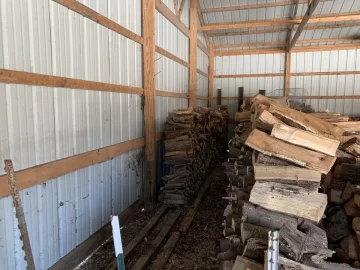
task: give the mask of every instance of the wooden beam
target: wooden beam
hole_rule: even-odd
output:
[[[196,96],[196,99],[203,100],[207,100],[210,99],[206,96]]]
[[[179,19],[180,19],[182,12],[183,11],[186,0],[182,0],[180,4],[178,15]]]
[[[348,95],[349,96],[289,96],[290,99],[360,99],[360,95],[356,95],[352,96]],[[229,96],[227,97],[222,97],[222,100],[238,100],[238,97],[232,96],[234,97]],[[273,98],[282,98],[279,96],[270,96]],[[213,97],[213,99],[216,99],[216,97]]]
[[[208,89],[209,103],[209,107],[212,107],[213,101],[213,88],[214,70],[214,45],[212,44],[210,44],[209,65],[209,69],[208,74],[209,72],[208,83]]]
[[[146,209],[150,211],[154,209],[156,201],[156,148],[155,137],[156,128],[155,121],[156,123],[155,112],[155,0],[149,0],[145,1],[142,1],[142,31],[144,40],[143,53],[143,78],[145,104],[144,105],[144,122],[145,128],[144,132],[145,148],[145,157],[144,190],[144,204]]]
[[[216,56],[223,56],[242,55],[263,54],[268,54],[285,53],[285,49],[283,48],[268,48],[264,49],[256,49],[238,50],[219,51],[215,51],[214,54]]]
[[[158,46],[155,46],[155,50],[156,52],[161,54],[174,61],[188,68],[190,67],[189,63],[188,63],[180,58],[176,56],[162,48]]]
[[[106,161],[127,152],[144,147],[144,138],[139,138],[91,151],[81,154],[58,160],[22,170],[18,171],[16,175],[17,177],[17,184],[19,191],[47,181],[70,173],[89,166]],[[8,196],[10,191],[6,180],[7,175],[0,175],[0,197]]]
[[[209,50],[198,38],[197,40],[197,45],[208,57],[209,55]]]
[[[188,98],[188,95],[185,93],[179,93],[166,91],[156,90],[156,96],[170,97],[183,98]]]
[[[197,69],[197,73],[201,74],[203,76],[208,78],[209,75],[208,74],[204,72],[199,69]]]
[[[286,45],[286,41],[282,41],[278,42],[263,42],[255,43],[225,44],[220,45],[218,44],[214,44],[214,48],[216,49],[227,48],[231,48],[250,47],[269,46],[282,45]],[[298,39],[297,44],[311,43],[317,43],[334,42],[355,41],[360,40],[360,38],[358,37],[347,37],[345,38],[337,38],[319,39],[315,39],[299,40]]]
[[[291,60],[291,52],[287,52],[285,58],[286,63],[285,64],[285,74],[284,91],[284,96],[287,97],[289,96],[290,90],[290,84]]]
[[[291,76],[321,76],[338,75],[360,75],[360,71],[338,71],[334,72],[305,72],[291,73]]]
[[[173,4],[176,17],[177,15],[178,17],[178,12],[179,12],[177,4],[177,0],[173,0]]]
[[[299,16],[295,19],[287,18],[276,19],[260,20],[256,20],[243,22],[223,23],[219,23],[207,24],[198,28],[198,31],[222,30],[231,29],[243,28],[264,27],[273,26],[294,25],[301,24],[302,20]],[[319,15],[316,17],[310,18],[306,23],[317,23],[332,22],[349,21],[360,20],[360,14],[356,13],[350,13],[350,15],[346,15],[347,13],[341,13],[337,14],[331,14]]]
[[[258,4],[253,4],[238,6],[234,6],[217,8],[213,8],[201,9],[201,13],[206,13],[221,12],[234,11],[241,10],[254,9],[272,7],[284,6],[296,4],[297,2],[300,4],[307,4],[309,0],[297,0],[299,1],[293,0],[287,0],[289,1],[274,2]]]
[[[286,32],[289,30],[287,27],[285,28],[268,29],[262,30],[238,31],[231,32],[211,33],[207,33],[209,37],[229,36],[240,35],[262,34],[271,33]],[[342,23],[327,25],[310,25],[306,26],[304,30],[308,30],[327,29],[334,29],[341,28],[354,27],[358,27],[360,26],[360,22],[353,22],[349,23]],[[294,26],[294,30],[298,29]]]
[[[205,25],[205,22],[202,14],[199,8],[198,9],[198,16],[200,23],[201,26]],[[211,47],[210,46],[209,38],[208,37],[207,32],[204,32],[205,41],[206,41],[207,48]]]
[[[302,46],[296,47],[292,49],[292,52],[305,52],[324,51],[343,50],[355,49],[359,49],[360,48],[360,44],[358,43],[354,43],[350,44],[335,44],[331,45],[311,46]]]
[[[143,38],[115,22],[95,11],[75,0],[54,0],[58,3],[89,19],[105,27],[126,37],[138,43],[143,44]]]
[[[290,52],[295,45],[297,41],[305,27],[320,1],[321,0],[313,0],[309,5],[308,9],[304,16],[291,41],[289,39],[288,51]]]
[[[285,75],[282,73],[263,73],[261,74],[243,74],[225,75],[215,75],[214,78],[245,78],[262,77],[281,77]]]
[[[196,0],[190,0],[190,55],[190,92],[189,107],[195,107],[196,105],[196,95],[197,83],[196,79],[197,67],[197,16],[198,1]]]
[[[62,88],[71,88],[83,90],[89,90],[109,92],[127,93],[132,94],[137,94],[141,95],[144,92],[142,88],[134,87],[91,81],[69,78],[47,75],[32,73],[28,72],[0,69],[0,82],[4,83],[15,84],[20,84],[42,86]]]
[[[179,13],[177,17],[161,0],[155,0],[156,6],[156,10],[159,12],[176,27],[186,36],[189,37],[189,30],[186,25],[179,20],[178,16],[180,17],[181,15],[182,10],[180,5]]]

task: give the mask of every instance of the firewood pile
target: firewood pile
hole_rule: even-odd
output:
[[[360,128],[359,122],[349,121],[348,117],[330,113],[305,113],[286,107],[287,101],[283,99],[273,99],[258,95],[251,100],[251,106],[248,111],[238,112],[235,118],[239,124],[235,131],[235,137],[229,142],[230,158],[224,165],[226,176],[229,181],[228,196],[224,198],[230,202],[224,212],[224,238],[220,243],[221,252],[217,258],[224,262],[223,269],[264,269],[263,263],[271,263],[271,259],[267,259],[269,231],[275,230],[279,232],[279,257],[278,261],[280,269],[351,269],[360,267],[360,184],[359,145],[358,136]]]
[[[165,204],[185,204],[188,200],[196,191],[211,169],[216,159],[224,149],[224,131],[226,127],[227,108],[223,106],[218,108],[197,107],[184,110],[177,110],[170,116],[167,122],[167,128],[165,132],[165,163],[170,164],[170,174],[162,178],[164,185],[162,188]]]

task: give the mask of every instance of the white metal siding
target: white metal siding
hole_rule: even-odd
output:
[[[196,102],[196,106],[203,107],[207,107],[208,105],[208,101],[207,100],[203,100],[197,99]]]
[[[360,83],[360,75],[328,75],[324,76],[292,76],[290,81],[291,85],[291,92],[297,96],[343,96],[360,95],[360,90],[358,86]],[[300,53],[292,53],[291,72],[323,72],[346,71],[360,71],[360,50],[343,50],[339,51],[312,52]],[[360,116],[360,100],[354,100],[329,99],[317,100],[314,99],[306,101],[310,104],[317,110],[329,109],[331,111],[335,111],[347,115]]]
[[[158,96],[157,95],[156,100],[156,130],[157,132],[161,132],[165,131],[166,127],[166,122],[169,115],[169,113],[171,113],[178,109],[183,109],[188,107],[188,102],[187,98],[164,97]]]
[[[197,74],[197,84],[196,95],[199,96],[208,96],[208,78],[198,73]]]

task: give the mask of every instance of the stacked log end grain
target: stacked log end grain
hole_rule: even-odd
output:
[[[169,118],[167,122],[167,128],[165,132],[165,163],[170,165],[170,174],[162,178],[164,185],[162,188],[165,204],[185,204],[188,200],[196,191],[208,173],[211,168],[213,163],[219,155],[219,152],[223,150],[224,144],[218,142],[223,141],[224,131],[227,126],[224,109],[200,107],[201,108],[191,108],[175,111]]]
[[[228,196],[224,198],[230,202],[224,212],[225,222],[224,237],[221,241],[219,259],[225,261],[223,269],[264,269],[264,263],[271,263],[271,260],[267,260],[269,231],[275,230],[279,231],[279,249],[280,253],[278,262],[281,269],[351,269],[349,264],[356,267],[359,263],[358,258],[360,251],[356,237],[360,238],[360,209],[357,204],[360,200],[356,193],[358,186],[356,180],[351,180],[357,176],[360,182],[357,164],[341,164],[342,168],[332,174],[336,158],[341,155],[343,161],[349,160],[348,154],[338,149],[344,134],[344,129],[314,114],[307,114],[286,107],[286,100],[271,99],[257,94],[252,100],[248,121],[239,121],[241,126],[236,129],[236,137],[231,140],[230,154],[234,155],[225,166],[226,175],[229,180]],[[342,186],[344,195],[348,200],[344,210],[337,212],[337,220],[333,220],[333,224],[346,223],[348,216],[359,217],[359,219],[353,219],[353,223],[348,225],[348,231],[343,233],[338,247],[334,246],[328,230],[329,218],[323,218],[328,201],[327,194],[319,192],[320,185],[325,190],[324,183],[333,183],[328,176],[336,173],[347,179]],[[335,251],[346,259],[335,261],[332,257]],[[354,141],[351,148],[346,143],[340,146],[353,153]],[[345,167],[352,165],[352,171]],[[355,233],[350,232],[352,224]],[[249,149],[254,150],[250,156]],[[353,163],[358,159],[353,157]]]

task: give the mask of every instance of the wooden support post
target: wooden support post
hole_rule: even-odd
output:
[[[196,105],[196,96],[197,80],[196,82],[197,74],[197,13],[198,1],[196,0],[191,0],[190,11],[190,36],[189,40],[190,44],[190,93],[189,106],[191,107],[195,107]]]
[[[156,150],[155,119],[155,0],[148,0],[146,1],[142,1],[143,31],[143,36],[144,42],[143,47],[144,83],[144,104],[145,144],[145,166],[144,189],[144,202],[146,210],[150,211],[155,207],[156,199],[156,159],[155,148]]]
[[[289,97],[290,91],[290,75],[291,69],[290,71],[291,63],[291,52],[287,52],[285,58],[286,56],[285,62],[286,60],[285,71],[285,79],[284,92],[284,96]]]
[[[264,96],[266,96],[266,90],[259,90],[259,94],[260,94]]]
[[[222,90],[221,89],[217,89],[217,105],[221,105],[222,94]]]
[[[243,103],[244,87],[239,87],[238,90],[239,90],[238,103],[238,112],[242,111],[241,110],[241,107]]]
[[[209,105],[207,106],[212,107],[213,101],[213,87],[214,69],[214,45],[210,43],[209,63],[209,67],[208,74],[209,74],[208,79],[208,87]]]

